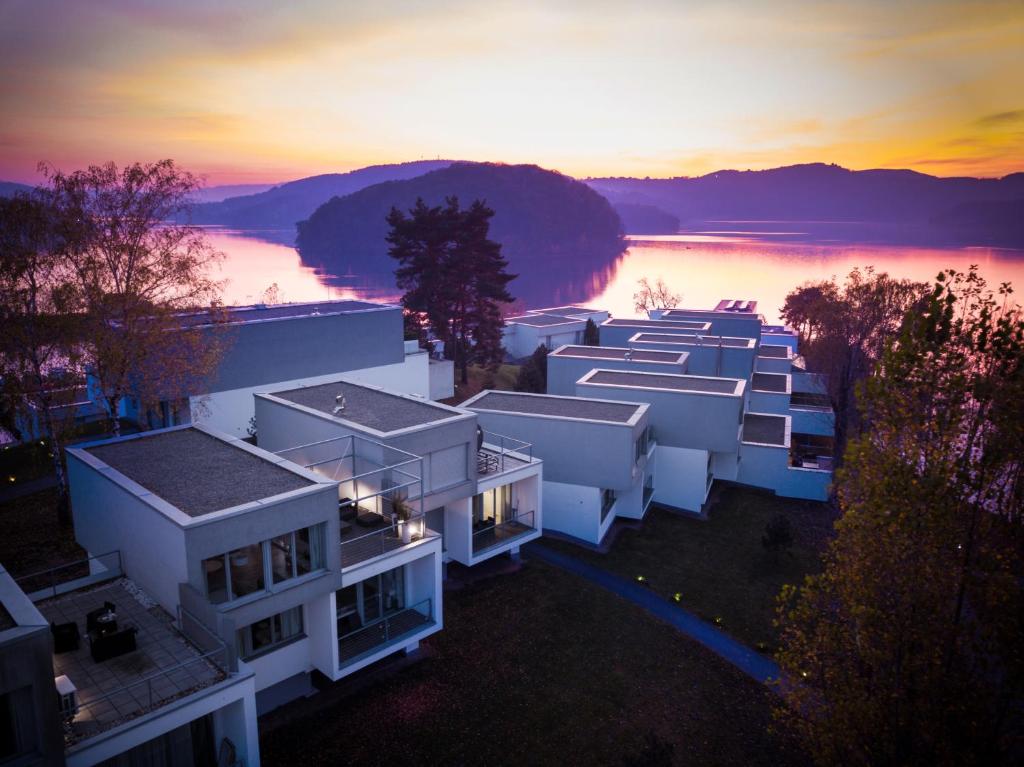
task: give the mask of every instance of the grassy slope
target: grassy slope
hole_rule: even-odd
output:
[[[0,563],[15,577],[84,559],[87,553],[76,543],[72,527],[62,527],[58,524],[56,509],[57,490],[53,489],[0,503]]]
[[[617,765],[637,756],[650,732],[674,746],[675,764],[712,764],[779,765],[803,763],[803,758],[778,736],[770,732],[770,693],[707,651],[629,603],[571,575],[537,562],[527,562],[520,573],[486,580],[445,595],[445,630],[427,641],[431,656],[390,678],[326,706],[315,697],[261,719],[261,748],[264,765],[288,764]]]
[[[784,583],[799,583],[805,575],[820,569],[819,554],[831,528],[832,517],[826,504],[782,498],[755,490],[736,487],[724,487],[707,520],[689,518],[653,506],[639,529],[622,530],[607,555],[547,538],[543,543],[629,578],[644,576],[649,586],[668,599],[679,593],[682,605],[711,622],[719,617],[722,628],[753,647],[762,642],[771,647],[777,638],[773,623],[776,597]],[[789,515],[795,540],[790,551],[774,556],[765,551],[760,540],[766,524],[776,514]]]

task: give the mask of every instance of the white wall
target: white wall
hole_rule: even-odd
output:
[[[290,643],[278,649],[245,661],[248,666],[256,673],[256,690],[260,691],[300,673],[311,671],[313,667],[311,661],[308,617],[308,611],[304,611],[304,628],[308,637]]]
[[[792,418],[792,433],[797,433],[824,436],[834,436],[835,428],[835,416],[831,410],[804,409],[796,407],[792,407],[783,414],[788,415]]]
[[[327,676],[333,678],[338,669],[338,654],[335,595],[333,590],[307,603],[306,608],[306,632],[309,638],[309,658],[312,665]]]
[[[112,469],[96,469],[101,463],[84,451],[68,451],[67,459],[76,541],[94,556],[117,550],[121,552],[123,570],[166,610],[174,615],[178,604],[178,584],[188,581],[185,532],[161,512],[108,477]],[[135,485],[139,492],[154,503],[167,504],[139,486]]]
[[[821,470],[792,467],[788,465],[789,448],[741,443],[740,449],[742,459],[740,464],[739,481],[743,483],[772,490],[781,496],[811,500],[827,500],[833,472]]]
[[[789,393],[781,392],[769,392],[750,389],[747,410],[751,412],[764,413],[783,415],[788,415],[790,397]]]
[[[759,356],[756,359],[755,372],[786,374],[790,374],[792,370],[792,360],[785,358],[765,357]]]
[[[346,371],[341,371],[310,378],[286,380],[262,385],[205,394],[191,398],[192,420],[237,437],[246,437],[254,412],[254,394],[258,392],[264,393],[326,383],[342,379],[379,386],[396,392],[419,395],[427,398],[430,394],[429,358],[424,350],[411,354],[407,354],[403,363]]]
[[[615,516],[614,509],[609,512],[603,526],[600,519],[601,496],[599,488],[589,486],[543,481],[544,510],[544,529],[564,533],[595,544],[599,543]]]
[[[657,457],[658,473],[655,480],[654,501],[658,503],[692,512],[699,512],[707,497],[707,479],[709,452],[704,450],[670,447],[661,444],[657,445]]]

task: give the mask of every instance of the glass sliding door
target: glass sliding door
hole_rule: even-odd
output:
[[[491,522],[498,524],[509,521],[513,518],[512,497],[512,485],[502,485],[474,496],[473,501],[473,523]]]
[[[405,596],[404,591],[404,567],[399,567],[336,591],[336,606],[338,633],[340,637],[404,609]]]

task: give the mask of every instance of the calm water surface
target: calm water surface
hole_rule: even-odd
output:
[[[854,267],[872,265],[895,276],[931,281],[939,270],[950,267],[963,270],[976,263],[991,287],[1008,280],[1024,295],[1024,251],[992,248],[927,247],[846,243],[781,242],[777,232],[768,237],[727,233],[632,237],[627,252],[616,262],[580,280],[578,268],[562,280],[556,262],[541,274],[520,276],[510,287],[514,295],[520,282],[520,293],[549,298],[548,305],[584,301],[620,316],[634,316],[632,298],[638,279],[662,277],[674,292],[681,294],[683,305],[710,308],[721,298],[756,299],[768,321],[778,321],[778,312],[788,291],[805,281],[844,276]],[[291,233],[243,233],[220,229],[209,229],[212,244],[227,255],[217,272],[226,282],[224,294],[227,303],[257,302],[265,289],[276,282],[282,302],[338,298],[394,300],[400,295],[389,275],[337,274],[303,263],[295,249],[287,244]]]

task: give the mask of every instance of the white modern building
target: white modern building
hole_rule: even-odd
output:
[[[356,436],[338,439],[329,447],[336,460],[325,464],[314,451],[293,450],[287,459],[202,426],[172,428],[78,447],[67,451],[77,540],[91,553],[119,551],[123,571],[167,613],[183,611],[217,637],[251,672],[259,712],[311,691],[309,676],[315,671],[334,681],[395,652],[414,650],[421,639],[442,629],[441,536],[423,525],[422,516],[410,514],[400,527],[371,509],[383,493],[381,478],[392,478],[391,503],[420,480],[415,470],[421,459]],[[346,537],[341,500],[355,481],[369,486],[359,493],[366,535]]]
[[[124,577],[117,551],[82,563],[14,580],[0,567],[0,722],[6,728],[0,742],[0,764],[17,765],[164,764],[183,767],[200,764],[260,765],[253,670],[182,609],[171,613],[161,609],[137,583]]]
[[[576,395],[576,381],[596,367],[658,373],[683,373],[687,371],[687,351],[674,352],[642,350],[621,347],[565,345],[550,352],[547,358],[547,394],[572,396]]]
[[[463,403],[462,407],[475,413],[485,429],[513,436],[532,445],[534,453],[544,459],[543,493],[545,530],[559,532],[593,544],[599,544],[616,517],[639,519],[643,517],[651,501],[655,480],[651,445],[648,439],[648,406],[644,404],[561,396],[508,392],[484,391]]]
[[[454,374],[452,361],[434,359],[415,341],[405,341],[401,306],[349,300],[229,307],[215,315],[204,312],[180,316],[183,330],[209,334],[212,341],[224,346],[224,354],[212,378],[186,402],[164,403],[160,421],[166,426],[192,422],[203,424],[234,436],[245,437],[251,428],[254,411],[253,394],[271,389],[292,388],[333,380],[342,374],[351,380],[434,399],[443,399],[454,395]],[[122,415],[138,420],[142,418],[137,405],[127,402],[122,409]]]
[[[418,458],[416,483],[404,495],[421,507],[427,527],[443,536],[444,559],[470,566],[503,553],[517,554],[521,545],[540,536],[543,522],[541,486],[543,467],[527,442],[480,428],[476,413],[407,395],[341,380],[319,385],[256,395],[256,420],[260,446],[294,459],[294,449],[307,445],[306,454],[315,446],[317,462],[332,459],[328,446],[351,434]],[[364,479],[343,493],[355,508],[366,509]],[[390,514],[386,496],[377,500],[379,513]],[[391,478],[381,477],[387,491]],[[344,534],[358,534],[358,527]]]
[[[522,315],[506,318],[503,333],[503,345],[508,355],[514,359],[524,358],[532,354],[542,344],[549,350],[568,344],[581,344],[584,339],[584,333],[588,319],[598,326],[609,318],[609,312],[576,306],[561,306],[542,309],[531,310]]]
[[[611,318],[602,323],[599,328],[600,336],[600,345],[618,347],[629,346],[629,339],[638,333],[657,333],[690,335],[711,334],[710,324],[706,322],[686,320],[671,320],[628,318]]]
[[[656,444],[655,457],[658,480],[654,487],[654,500],[659,504],[690,512],[700,512],[706,500],[714,478],[736,480],[739,452],[739,431],[744,411],[747,381],[741,379],[619,370],[594,369],[578,380],[575,393],[583,397],[649,403],[649,419]]]

